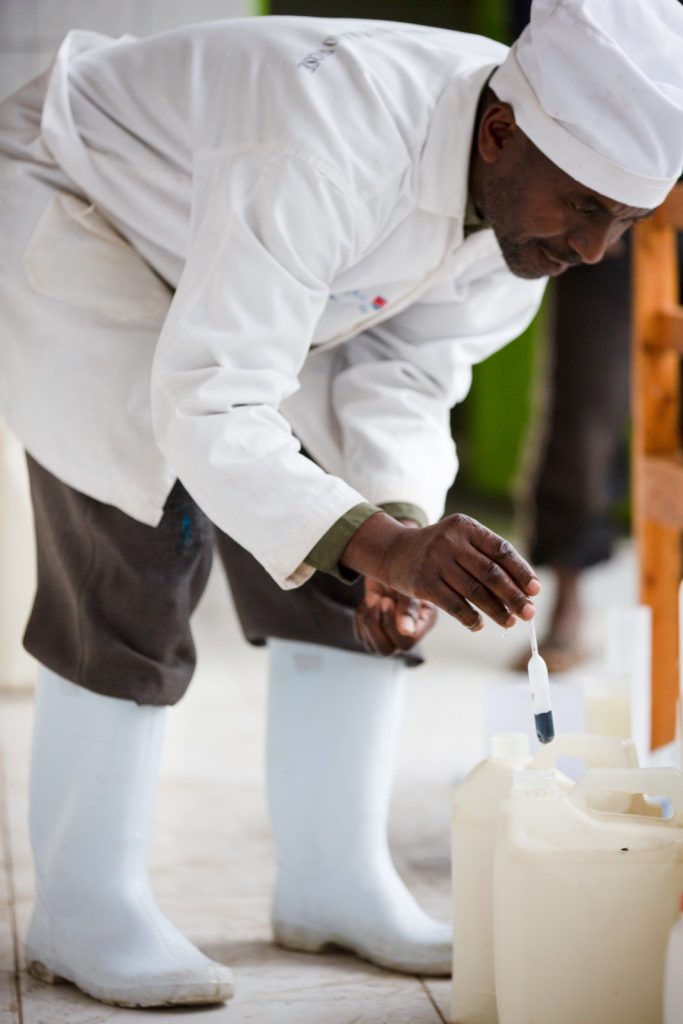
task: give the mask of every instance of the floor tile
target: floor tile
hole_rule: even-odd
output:
[[[451,1022],[451,985],[449,979],[425,979],[425,986],[429,994],[442,1017],[445,1022]]]
[[[177,1019],[185,1024],[212,1024],[253,1022],[264,1024],[388,1024],[439,1024],[440,1018],[419,980],[392,975],[344,956],[312,956],[282,952],[266,942],[235,943],[229,951],[237,990],[236,996],[223,1006],[172,1011],[163,1009],[148,1011],[103,1006],[68,985],[48,986],[25,976],[23,998],[26,1024],[98,1024],[111,1021],[120,1024],[147,1021]]]

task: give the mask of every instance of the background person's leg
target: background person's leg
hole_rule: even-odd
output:
[[[556,581],[556,596],[549,631],[542,640],[543,654],[552,672],[568,668],[582,657],[580,582],[581,572],[611,557],[615,536],[615,505],[627,494],[628,474],[626,434],[629,406],[630,350],[630,300],[628,251],[594,266],[573,268],[557,280],[551,342],[548,409],[540,459],[531,486],[528,507],[531,530],[529,556],[533,565],[552,567]]]
[[[123,1005],[149,1006],[221,1001],[233,994],[229,969],[204,957],[157,909],[149,882],[146,862],[167,704],[177,702],[190,681],[195,657],[188,619],[205,585],[211,563],[212,527],[179,484],[171,492],[161,524],[153,529],[66,486],[29,458],[38,558],[38,589],[26,636],[27,646],[40,661],[31,764],[30,825],[37,881],[37,898],[27,938],[28,969],[44,980],[68,979],[95,998]]]

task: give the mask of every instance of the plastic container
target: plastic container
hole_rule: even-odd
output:
[[[552,772],[521,772],[515,779],[511,796],[502,808],[495,855],[494,878],[494,945],[497,1006],[501,1024],[660,1024],[662,1011],[662,979],[669,931],[675,920],[678,895],[683,889],[683,775],[674,769],[588,770],[570,793],[562,792]],[[589,804],[596,793],[608,791],[617,795],[648,794],[666,796],[677,810],[672,820],[595,810]]]
[[[638,757],[635,745],[630,739],[609,735],[594,735],[562,733],[557,736],[552,744],[545,747],[540,747],[532,762],[532,766],[541,770],[552,770],[561,758],[570,758],[581,762],[585,768],[638,768]]]
[[[474,768],[454,791],[452,820],[453,920],[454,925],[451,1018],[455,1024],[497,1024],[494,978],[492,908],[493,866],[496,835],[502,805],[509,795],[515,774],[526,766],[553,771],[560,787],[566,793],[574,787],[574,780],[556,769],[558,760],[565,756],[581,761],[585,767],[628,768],[638,764],[635,746],[631,741],[613,737],[602,737],[577,734],[558,734],[551,745],[543,746],[531,761],[527,736],[520,733],[502,733],[492,736],[490,756]],[[603,801],[608,801],[611,809],[629,810],[631,800],[639,812],[646,813],[642,797],[625,797],[620,794],[601,794]]]
[[[492,735],[490,756],[475,767],[454,791],[452,809],[452,851],[454,927],[452,999],[451,1010],[452,1020],[458,1024],[496,1024],[492,938],[492,881],[495,840],[501,804],[509,795],[515,773],[531,763],[528,737],[523,732]]]
[[[631,677],[628,673],[603,671],[594,673],[585,677],[586,726],[588,733],[628,738],[632,733]]]
[[[576,780],[557,770],[559,762],[565,757],[580,762],[584,769],[599,768],[617,769],[622,768],[635,768],[639,766],[637,750],[632,740],[609,735],[560,734],[551,746],[540,748],[532,763],[532,767],[544,770],[555,770],[561,790],[570,791]],[[595,791],[590,797],[592,807],[596,809],[649,815],[661,818],[661,807],[657,804],[648,804],[641,794],[632,795],[620,793]]]
[[[647,606],[615,607],[607,608],[605,627],[605,657],[604,668],[585,677],[584,683],[587,732],[594,734],[633,737],[640,751],[645,740],[649,750],[651,635],[651,611]]]
[[[683,894],[679,903],[680,913],[670,932],[668,941],[663,993],[664,1011],[663,1024],[681,1024],[683,1020]]]
[[[649,764],[651,723],[651,677],[652,611],[646,604],[624,607],[613,606],[607,609],[605,625],[605,681],[595,693],[595,701],[591,710],[591,696],[587,697],[587,719],[590,719],[589,731],[623,731],[626,727],[626,695],[629,707],[629,727],[625,735],[633,737],[642,764]]]

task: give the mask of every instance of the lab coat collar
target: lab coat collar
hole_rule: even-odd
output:
[[[457,219],[464,225],[468,193],[469,162],[477,108],[482,89],[497,65],[491,63],[476,68],[468,74],[450,81],[439,96],[421,157],[418,184],[418,207],[428,212]]]

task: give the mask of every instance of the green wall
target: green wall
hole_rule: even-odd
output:
[[[544,332],[544,318],[542,313],[522,336],[475,368],[472,390],[463,407],[464,419],[460,485],[470,492],[495,499],[510,499],[522,460],[532,409],[533,378],[539,342]]]

